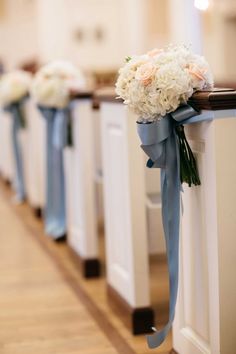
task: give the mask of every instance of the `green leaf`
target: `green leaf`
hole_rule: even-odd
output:
[[[129,56],[128,55],[125,59],[126,62],[128,63],[132,58]]]

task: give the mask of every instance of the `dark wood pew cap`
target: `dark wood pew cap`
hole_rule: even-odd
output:
[[[122,99],[118,98],[117,99],[117,95],[115,91],[115,87],[114,86],[112,87],[106,87],[95,90],[94,94],[94,98],[95,102],[97,102],[98,106],[101,102],[109,102],[118,103],[118,102],[122,103],[123,101]]]
[[[75,91],[71,91],[70,95],[71,99],[79,99],[92,98],[93,96],[93,90],[89,89],[84,89],[86,90]]]
[[[203,90],[195,92],[189,100],[189,104],[193,106],[195,108],[199,110],[205,109],[208,110],[217,110],[236,109],[236,90],[231,88],[218,88],[214,88],[209,90]]]

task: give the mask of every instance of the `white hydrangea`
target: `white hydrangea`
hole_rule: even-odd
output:
[[[5,74],[4,73],[0,80],[0,103],[2,106],[6,106],[12,103],[18,102],[24,97],[28,94],[30,88],[31,80],[31,76],[28,72],[20,70],[16,70]]]
[[[71,91],[77,91],[83,89],[85,86],[85,80],[82,74],[79,69],[78,69],[69,62],[63,61],[54,61],[44,66],[39,70],[34,79],[31,92],[36,102],[41,105],[46,107],[55,108],[64,108],[69,104]]]
[[[148,120],[152,120],[159,119],[167,114],[176,110],[180,104],[186,103],[189,97],[196,91],[213,86],[213,78],[208,64],[203,57],[195,54],[188,48],[184,46],[170,46],[165,49],[155,49],[142,56],[135,56],[131,58],[127,58],[127,63],[119,71],[119,76],[116,85],[116,92],[133,111],[143,119]]]

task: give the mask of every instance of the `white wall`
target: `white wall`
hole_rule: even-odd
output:
[[[168,0],[169,6],[170,41],[176,43],[183,43],[192,44],[192,46],[195,51],[204,55],[210,63],[216,82],[228,81],[229,82],[236,81],[235,58],[236,60],[236,48],[233,44],[235,40],[236,30],[236,20],[229,20],[219,9],[218,4],[220,0],[213,2],[208,11],[204,12],[197,10],[194,6],[194,1],[184,0]]]
[[[37,15],[36,20],[38,37],[39,49],[40,58],[42,62],[46,62],[58,58],[62,59],[67,57],[67,42],[68,36],[67,9],[65,0],[36,0]]]
[[[211,7],[210,11],[203,13],[201,17],[203,30],[203,42],[204,54],[209,61],[213,71],[216,81],[227,81],[229,82],[236,81],[236,74],[235,65],[236,53],[236,49],[235,45],[231,45],[235,42],[236,30],[236,21],[229,20],[219,9],[216,1],[215,6]]]
[[[169,17],[170,35],[170,39],[172,43],[177,44],[191,44],[194,51],[201,53],[202,51],[202,34],[200,22],[200,14],[194,6],[194,2],[189,0],[169,0]]]
[[[230,20],[220,11],[217,2],[206,13],[202,13],[194,8],[193,1],[185,0],[1,0],[0,13],[0,58],[6,59],[9,69],[20,62],[38,55],[40,59],[44,62],[60,57],[69,59],[79,64],[86,69],[96,69],[107,70],[119,67],[123,62],[124,56],[135,53],[139,53],[156,46],[162,46],[170,42],[192,42],[195,50],[202,51],[210,63],[217,81],[225,81],[236,80],[235,60],[236,54],[236,48],[233,44],[236,32],[236,21]],[[104,36],[100,41],[96,39],[96,32],[99,28]],[[82,33],[82,38],[78,39],[78,33]]]
[[[15,66],[20,62],[36,56],[38,51],[37,46],[37,27],[35,21],[36,11],[35,2],[31,0],[5,0],[1,6],[2,10],[0,21],[0,56],[6,63],[8,68],[11,68]]]
[[[37,56],[44,62],[58,58],[66,58],[78,63],[86,69],[114,69],[121,65],[125,56],[129,53],[142,52],[144,39],[144,14],[145,0],[22,0],[3,0],[3,10],[0,19],[0,55],[7,63],[9,69],[24,60]],[[103,37],[100,41],[96,39],[96,33],[98,29],[102,31]],[[80,41],[76,35],[78,31],[82,32],[83,37]]]
[[[147,29],[146,44],[149,49],[154,47],[158,47],[160,48],[166,45],[170,40],[170,32],[169,11],[169,0],[146,0],[147,10],[146,17],[147,15],[146,25]]]
[[[40,53],[43,61],[47,61],[57,57],[66,57],[78,63],[83,67],[87,69],[113,69],[122,64],[124,58],[127,54],[143,50],[144,32],[144,20],[143,11],[145,0],[49,0],[37,0],[39,41]],[[100,41],[96,39],[96,30],[100,29],[103,36]],[[78,31],[83,36],[80,40],[78,37]]]

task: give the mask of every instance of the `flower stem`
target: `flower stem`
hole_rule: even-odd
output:
[[[196,186],[201,184],[196,160],[186,138],[183,125],[176,127],[176,133],[178,138],[180,157],[180,177],[181,183],[187,183],[191,188],[192,184]]]

